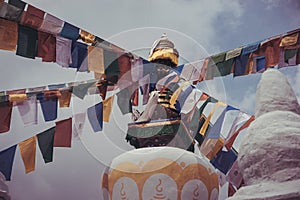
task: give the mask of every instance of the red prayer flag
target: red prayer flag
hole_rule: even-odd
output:
[[[226,150],[230,150],[236,138],[240,132],[241,131],[249,126],[255,118],[256,117],[252,116],[248,119],[249,120],[244,123],[246,124],[244,124],[229,138],[226,143],[225,146],[228,149]]]
[[[72,129],[72,118],[71,118],[56,122],[56,125],[54,139],[54,147],[71,147]]]
[[[10,130],[10,126],[12,110],[13,105],[12,103],[7,101],[8,102],[1,102],[0,105],[0,133],[8,132]]]

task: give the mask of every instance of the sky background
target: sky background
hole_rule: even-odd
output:
[[[174,43],[181,56],[181,62],[188,62],[195,61],[213,54],[225,51],[289,31],[300,27],[300,0],[264,0],[224,1],[220,0],[210,1],[183,0],[145,1],[130,0],[124,1],[109,0],[61,1],[32,0],[26,2],[78,27],[84,29],[125,49],[147,57],[147,53],[153,42],[165,32]],[[19,151],[17,148],[12,175],[12,180],[8,183],[12,199],[17,200],[30,199],[34,200],[71,199],[85,199],[90,200],[103,199],[100,195],[100,178],[105,165],[114,157],[125,151],[133,148],[125,142],[126,127],[128,120],[128,116],[120,116],[119,109],[114,109],[111,123],[105,125],[103,132],[95,133],[94,134],[87,120],[84,129],[84,133],[81,140],[73,140],[72,148],[55,148],[54,155],[54,162],[45,165],[38,149],[37,151],[36,170],[29,174],[25,174]],[[73,69],[66,69],[52,63],[42,63],[40,59],[32,60],[16,56],[14,52],[0,51],[1,68],[0,81],[0,90],[20,89],[58,83],[63,83],[92,78],[92,74],[77,74]],[[257,74],[233,78],[229,76],[199,83],[199,88],[211,95],[250,114],[254,114],[256,86],[261,76]],[[0,151],[20,142],[53,126],[54,122],[44,122],[41,111],[39,109],[39,125],[24,127],[18,112],[14,107],[12,117],[11,131],[0,135]],[[81,101],[77,98],[72,98],[72,109],[60,109],[58,119],[64,119],[83,111],[98,100],[90,96]],[[281,70],[287,77],[293,88],[299,100],[300,96],[300,72],[299,67],[290,67]]]

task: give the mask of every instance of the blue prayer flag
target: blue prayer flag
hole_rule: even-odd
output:
[[[10,182],[12,169],[15,153],[15,152],[17,145],[15,145],[9,148],[4,150],[5,151],[0,152],[0,170],[3,174],[8,182],[9,180]]]
[[[101,102],[87,109],[87,112],[88,118],[92,127],[95,133],[96,132],[101,131],[103,126],[103,103]]]

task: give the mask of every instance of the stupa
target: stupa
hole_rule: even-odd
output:
[[[184,123],[180,114],[170,102],[173,92],[179,87],[177,81],[168,85],[168,87],[164,87],[160,90],[156,88],[155,90],[151,92],[149,100],[144,110],[140,116],[135,116],[136,121],[128,124],[128,129],[126,139],[132,145],[136,148],[162,146],[172,146],[193,151],[193,138],[190,134],[188,128],[185,123]],[[175,47],[174,43],[168,39],[167,35],[163,34],[159,39],[154,42],[149,54],[149,61],[156,66],[155,67],[158,81],[169,74],[174,69],[177,67],[179,54]]]
[[[238,157],[238,164],[244,179],[245,186],[241,187],[230,200],[281,200],[285,199],[293,200],[300,199],[300,107],[296,97],[292,89],[285,76],[277,70],[273,69],[269,69],[263,73],[256,94],[256,100],[255,121],[251,124],[241,145]]]

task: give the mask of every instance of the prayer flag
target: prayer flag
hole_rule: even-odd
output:
[[[19,22],[21,15],[23,11],[23,9],[21,9],[12,5],[9,4],[5,2],[0,2],[0,17],[11,21]]]
[[[74,115],[74,119],[73,134],[74,138],[79,138],[81,136],[83,128],[85,123],[86,114],[85,112],[83,113],[78,113]]]
[[[246,71],[246,67],[248,62],[249,56],[251,54],[241,54],[240,56],[235,58],[234,69],[234,76],[238,76],[245,75]]]
[[[45,121],[51,121],[56,119],[57,117],[57,116],[58,98],[56,97],[51,98],[47,98],[41,97],[43,98],[36,97],[39,99],[41,107]]]
[[[200,147],[200,150],[202,154],[206,156],[209,160],[212,160],[217,153],[222,149],[224,144],[224,140],[220,137],[217,139],[215,139],[205,138],[203,142]]]
[[[34,29],[39,29],[37,28],[41,27],[42,23],[44,19],[45,12],[29,4],[28,5],[27,10],[22,13],[20,21],[20,24],[26,26],[30,27]]]
[[[118,58],[118,63],[120,72],[120,76],[118,76],[124,80],[125,79],[130,82],[132,82],[131,71],[130,73],[131,67],[131,63],[132,55],[129,53],[125,53],[121,54]]]
[[[26,5],[26,3],[20,0],[8,0],[8,2],[9,4],[21,9],[22,10],[24,10]]]
[[[143,76],[143,60],[140,58],[136,59],[134,59],[134,60],[131,67],[131,73],[132,81],[135,82],[140,80]]]
[[[84,99],[85,95],[86,95],[89,88],[97,82],[95,81],[89,81],[85,83],[83,83],[73,87],[72,93],[81,99]]]
[[[123,115],[127,114],[128,113],[132,112],[132,107],[130,99],[131,99],[131,95],[129,90],[128,87],[122,90],[117,93],[117,103]]]
[[[214,139],[218,139],[220,136],[222,127],[226,112],[227,112],[227,109],[225,108],[218,118],[216,122],[214,123],[212,127],[209,131],[207,137],[207,138]]]
[[[86,43],[94,43],[95,39],[95,35],[92,34],[84,30],[80,29],[79,36],[82,41]]]
[[[228,152],[220,150],[217,154],[210,162],[218,169],[225,174],[227,174],[227,173],[235,161],[237,157],[236,153],[232,150],[228,151]]]
[[[35,166],[36,150],[36,136],[34,136],[30,138],[19,143],[19,146],[22,159],[24,164],[26,174],[27,173],[28,173],[35,170]]]
[[[70,89],[62,89],[60,90],[59,90],[61,94],[61,96],[59,98],[59,107],[62,108],[69,107],[70,105],[71,97],[72,93],[71,93]]]
[[[43,157],[45,163],[52,162],[53,160],[53,149],[54,139],[55,127],[53,127],[49,129],[42,132],[37,135],[38,144]]]
[[[15,51],[18,39],[18,24],[15,22],[10,21],[2,19],[0,19],[0,49],[5,50],[11,51]]]
[[[70,119],[67,119],[56,122],[55,132],[54,137],[54,147],[71,147],[72,131],[72,118],[68,118]]]
[[[227,139],[225,146],[227,149],[227,150],[231,149],[232,146],[236,138],[240,132],[241,131],[249,126],[252,122],[253,120],[254,122],[255,118],[256,117],[252,116],[236,131],[228,140]]]
[[[69,66],[72,62],[72,55],[71,53],[72,41],[66,38],[60,37],[61,36],[56,36],[56,63],[62,66],[63,67],[69,67]]]
[[[25,26],[19,24],[18,31],[18,39],[16,55],[34,59],[37,54],[37,45],[38,37],[37,30],[34,29],[29,27]]]
[[[7,102],[0,102],[0,133],[8,132],[10,129],[11,117],[13,104],[11,102],[5,101]]]
[[[114,98],[114,95],[104,100],[103,101],[103,121],[105,122],[109,122],[110,116],[112,109],[113,102]]]
[[[226,180],[232,184],[237,188],[239,188],[241,185],[243,181],[243,177],[238,165],[238,161],[236,160],[233,164],[226,176]]]
[[[39,30],[38,35],[38,48],[37,57],[41,57],[43,62],[55,62],[56,60],[56,38],[52,35],[48,33],[40,32]]]
[[[118,63],[118,59],[119,55],[115,52],[108,50],[104,49],[103,56],[104,54],[104,59],[105,75],[108,77],[106,78],[113,77],[119,77],[120,73],[119,65]]]
[[[28,100],[20,102],[17,103],[18,110],[23,121],[24,125],[30,125],[37,124],[38,120],[38,113],[36,96],[31,96],[27,98],[29,99]]]
[[[257,72],[261,72],[265,71],[266,67],[266,57],[264,56],[261,56],[253,58],[255,59],[254,64],[255,66],[254,67],[256,71]]]
[[[192,92],[194,88],[192,85],[187,85],[189,86],[184,87],[178,96],[178,97],[176,101],[175,106],[176,110],[180,111],[180,113],[187,100],[189,96]],[[194,97],[189,97],[192,98]]]
[[[92,46],[88,46],[88,69],[89,71],[93,71],[97,73],[104,74],[104,65],[103,50],[104,49]]]
[[[15,153],[15,152],[17,145],[14,145],[0,152],[0,170],[5,177],[7,182],[11,180],[11,176],[13,164]]]
[[[149,94],[150,88],[150,77],[151,76],[148,75],[144,76],[141,80],[140,78],[139,83],[141,90],[141,92],[143,96],[143,105],[147,104],[148,101],[150,96]]]
[[[199,132],[202,136],[205,136],[206,131],[209,125],[211,119],[214,113],[218,108],[220,106],[226,106],[226,104],[222,102],[217,102],[214,107],[212,111],[209,114],[207,118],[204,123]]]
[[[87,112],[88,118],[92,127],[93,131],[96,132],[101,131],[103,126],[103,103],[101,102],[97,104],[89,108],[88,108]]]
[[[75,41],[73,41],[72,44],[72,62],[69,67],[78,69],[76,70],[82,72],[88,71],[88,60],[87,53],[88,55],[87,46],[86,44]]]
[[[225,60],[229,60],[229,59],[237,57],[240,55],[243,48],[244,47],[240,47],[236,48],[227,52],[226,51],[226,55]]]
[[[246,55],[251,53],[257,50],[261,42],[262,41],[257,41],[257,42],[246,45],[248,46],[243,47],[242,51],[242,55]]]
[[[282,39],[279,46],[282,47],[291,46],[297,44],[298,40],[299,33],[295,33],[293,34],[282,37],[284,38]]]
[[[48,89],[50,90],[54,90],[66,87],[66,84],[64,83],[62,84],[54,84],[48,85]]]
[[[184,102],[180,112],[184,114],[187,114],[188,113],[194,109],[197,103],[196,93],[197,93],[195,89],[192,89],[192,90]]]
[[[41,31],[55,35],[58,35],[61,31],[63,27],[63,24],[64,22],[58,18],[48,13],[47,12],[40,28],[37,30]]]
[[[62,29],[60,33],[59,32],[59,36],[70,39],[74,41],[76,41],[79,37],[79,28],[67,22],[66,23],[65,21]]]

